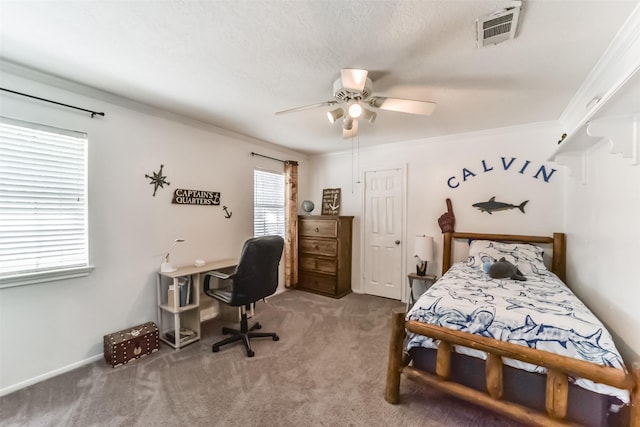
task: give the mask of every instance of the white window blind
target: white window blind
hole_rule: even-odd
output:
[[[285,232],[284,179],[284,175],[260,170],[254,170],[254,236],[277,235],[284,237]]]
[[[55,277],[75,277],[80,270],[88,268],[87,203],[86,195],[87,135],[82,133],[58,129],[0,117],[0,284],[23,280],[23,284],[51,280]]]

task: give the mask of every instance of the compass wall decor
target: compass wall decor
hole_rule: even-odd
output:
[[[150,185],[154,185],[154,189],[153,196],[155,196],[158,188],[162,188],[165,184],[168,186],[171,184],[166,180],[167,176],[162,175],[163,165],[162,163],[158,172],[153,172],[152,175],[145,174],[145,177],[150,179]]]

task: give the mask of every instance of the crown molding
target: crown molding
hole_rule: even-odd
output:
[[[2,81],[2,86],[6,86],[8,82],[14,82],[10,89],[26,92],[31,90],[24,86],[24,82],[35,82],[57,90],[99,101],[107,104],[100,106],[100,109],[109,109],[109,104],[172,121],[227,137],[250,145],[274,150],[284,156],[293,156],[297,159],[306,159],[310,156],[302,152],[291,149],[270,141],[263,140],[244,134],[228,130],[202,120],[190,117],[149,104],[144,103],[70,80],[60,76],[26,66],[0,57],[0,77]],[[16,96],[4,92],[1,96]]]

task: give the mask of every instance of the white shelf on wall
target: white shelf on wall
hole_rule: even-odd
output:
[[[549,159],[569,168],[571,176],[585,182],[587,158],[592,148],[607,140],[612,146],[611,154],[620,153],[623,157],[632,158],[632,164],[638,164],[639,155],[640,87],[640,4],[635,9],[580,88],[560,117],[566,136],[561,140]]]
[[[569,168],[571,177],[578,179],[582,182],[586,183],[586,176],[587,158],[591,150],[602,142],[608,142],[611,147],[610,153],[623,155],[621,157],[631,159],[631,165],[638,165],[640,161],[640,110],[637,112],[623,116],[607,117],[596,119],[589,122],[577,132],[573,134],[570,140],[565,139],[561,145],[554,153],[550,159]],[[640,92],[638,97],[640,101]]]
[[[621,154],[623,158],[630,158],[633,165],[638,165],[639,161],[640,121],[640,109],[635,113],[630,115],[619,117],[610,117],[604,118],[591,122],[587,125],[587,133],[590,137],[597,138],[606,138],[611,142],[611,154]],[[640,86],[639,84],[637,94],[640,103]]]

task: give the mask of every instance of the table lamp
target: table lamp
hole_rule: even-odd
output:
[[[417,235],[415,241],[414,256],[418,259],[418,263],[416,267],[416,274],[419,276],[425,276],[427,268],[427,262],[433,259],[433,237],[424,235]]]
[[[183,239],[176,239],[173,244],[166,253],[164,260],[161,264],[160,269],[160,271],[164,273],[171,272],[175,271],[176,269],[172,267],[169,261],[170,254],[172,249],[174,248],[177,243],[180,243],[186,241]]]

